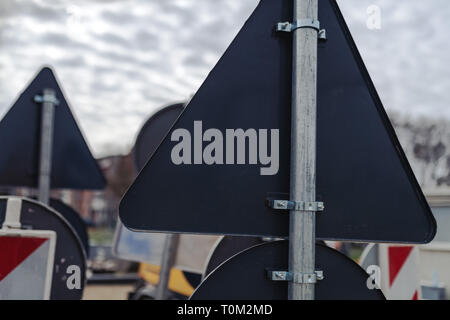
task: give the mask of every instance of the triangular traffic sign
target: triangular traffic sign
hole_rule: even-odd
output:
[[[0,185],[11,186],[37,187],[38,181],[40,136],[41,118],[41,104],[34,102],[35,95],[42,95],[44,89],[54,89],[60,105],[55,108],[51,184],[51,188],[78,189],[103,189],[105,185],[105,179],[96,161],[93,157],[77,124],[53,72],[50,68],[44,67],[19,97],[11,108],[0,122],[0,139],[1,143],[0,164]]]
[[[125,226],[137,231],[149,231],[287,237],[289,233],[289,214],[271,209],[267,204],[268,199],[288,199],[289,190],[292,57],[292,39],[290,34],[277,34],[274,27],[278,22],[292,21],[292,0],[262,0],[254,12],[206,80],[122,200],[120,207],[120,217]],[[328,40],[319,44],[318,83],[317,200],[325,202],[325,211],[317,213],[317,237],[323,239],[425,243],[432,240],[436,231],[436,223],[404,154],[354,42],[337,5],[334,0],[319,1],[319,18],[322,27],[326,29]],[[227,139],[228,133],[246,137],[236,129],[243,129],[248,134],[245,146],[237,147],[237,140]]]

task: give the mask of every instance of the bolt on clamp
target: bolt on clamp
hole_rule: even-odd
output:
[[[297,201],[279,200],[269,200],[268,203],[269,207],[273,209],[280,210],[300,211],[313,212],[317,212],[324,211],[325,207],[324,203],[322,202],[307,202],[301,201],[295,202]]]
[[[323,271],[316,271],[310,274],[304,273],[294,273],[283,271],[267,271],[267,276],[269,280],[274,281],[285,281],[292,282],[298,284],[313,284],[324,279]]]

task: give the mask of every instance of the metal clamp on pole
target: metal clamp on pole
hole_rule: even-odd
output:
[[[44,92],[44,95],[37,95],[34,97],[34,101],[37,103],[43,104],[44,103],[51,103],[54,105],[58,106],[60,103],[59,101],[53,93],[49,92]]]
[[[325,206],[323,202],[305,202],[303,201],[299,202],[284,200],[268,200],[268,204],[270,208],[278,210],[300,211],[309,212],[317,212],[324,211],[325,207]]]
[[[274,281],[286,281],[295,283],[300,284],[313,284],[324,279],[323,271],[316,271],[311,274],[292,273],[285,271],[267,271],[267,276],[269,280]]]
[[[318,34],[320,40],[325,40],[327,39],[326,34],[326,30],[324,29],[320,29],[320,23],[318,20],[304,19],[300,19],[292,23],[290,22],[281,22],[276,25],[276,31],[279,32],[287,32],[289,33],[301,28],[310,28],[315,30],[319,33]]]

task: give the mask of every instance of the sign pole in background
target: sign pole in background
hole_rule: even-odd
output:
[[[294,23],[298,29],[293,31],[293,55],[292,112],[290,192],[292,201],[299,202],[314,203],[316,199],[316,139],[317,89],[317,51],[318,31],[310,27],[299,27],[304,24],[313,24],[318,18],[318,0],[294,0]],[[315,211],[299,211],[293,209],[290,213],[289,252],[289,271],[293,276],[289,286],[289,300],[314,300],[315,258]]]
[[[42,108],[41,109],[41,136],[39,169],[38,192],[38,200],[48,206],[50,195],[51,167],[54,124],[54,118],[55,108],[58,103],[56,97],[54,89],[44,89],[42,96],[36,96],[35,101],[41,104]]]
[[[179,242],[180,235],[176,234],[170,234],[166,236],[166,237],[161,265],[159,280],[158,285],[156,291],[156,300],[168,300],[170,273],[175,264]]]

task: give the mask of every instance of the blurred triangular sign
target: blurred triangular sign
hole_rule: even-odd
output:
[[[0,139],[1,143],[0,162],[0,185],[9,186],[37,187],[39,159],[41,116],[42,105],[34,101],[35,96],[42,95],[44,89],[54,89],[59,104],[55,109],[52,162],[51,187],[63,189],[103,189],[105,185],[105,179],[96,161],[93,157],[77,124],[53,72],[49,67],[44,67],[30,83],[0,122]]]

